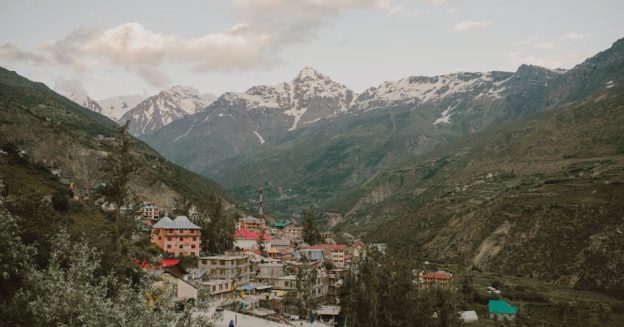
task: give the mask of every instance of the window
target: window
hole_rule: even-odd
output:
[[[172,241],[172,238],[171,237],[167,237],[167,241]]]
[[[201,260],[202,264],[207,265],[208,261],[207,259],[203,259]]]
[[[194,244],[190,246],[192,247],[190,248],[195,249],[195,245]]]
[[[197,237],[193,237],[192,240],[195,241],[197,240]]]
[[[183,237],[179,237],[179,239],[178,237],[179,241],[183,241]]]
[[[171,244],[168,244],[167,247],[169,249],[171,249]]]
[[[179,245],[179,249],[183,249],[183,245]]]

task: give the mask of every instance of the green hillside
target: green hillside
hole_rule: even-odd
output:
[[[218,181],[227,189],[245,199],[255,199],[257,184],[265,183],[267,211],[279,214],[292,214],[312,205],[324,207],[335,198],[343,195],[385,169],[402,161],[411,160],[440,146],[452,143],[478,132],[522,119],[536,113],[551,110],[602,92],[610,81],[620,86],[624,72],[624,40],[619,40],[610,48],[590,58],[564,73],[535,66],[521,65],[515,73],[493,72],[501,80],[506,80],[504,97],[493,99],[469,93],[431,103],[411,103],[378,108],[372,110],[351,112],[277,136],[269,136],[271,141],[219,163],[200,167],[196,162],[190,168]],[[192,144],[174,143],[171,148],[162,149],[169,156],[185,146],[201,149],[203,143],[219,142],[220,131],[212,130],[210,139],[198,134]],[[454,107],[450,123],[434,124],[443,110]],[[181,163],[186,164],[186,155],[194,152],[179,153]],[[223,143],[224,150],[230,143]]]
[[[332,202],[327,210],[347,213],[345,221],[338,229],[364,235],[367,239],[423,249],[431,258],[476,266],[483,269],[543,279],[614,294],[624,294],[624,279],[621,272],[624,267],[624,104],[622,84],[618,83],[613,87],[604,87],[592,96],[559,109],[535,115],[513,124],[497,127],[435,150],[417,159],[384,171],[360,187]]]
[[[102,160],[111,150],[111,138],[116,134],[117,126],[108,118],[88,110],[57,94],[43,84],[30,81],[13,72],[0,68],[0,138],[3,144],[11,144],[24,151],[29,160],[43,166],[61,168],[63,176],[77,184],[80,188],[88,189],[103,181],[100,171]],[[223,197],[228,197],[216,183],[169,162],[144,143],[133,139],[134,155],[140,166],[139,174],[131,181],[132,188],[140,200],[154,201],[169,209],[175,207],[177,200],[201,201],[211,194],[218,194]],[[12,175],[8,174],[0,178],[11,179]]]

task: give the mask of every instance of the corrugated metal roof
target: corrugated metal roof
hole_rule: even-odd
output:
[[[179,216],[173,221],[177,229],[201,229],[200,227],[194,224],[185,216]]]
[[[201,229],[200,227],[194,224],[185,216],[179,216],[175,220],[171,220],[169,217],[164,217],[157,222],[153,227],[155,229]]]
[[[166,229],[173,228],[173,221],[168,217],[166,216],[162,218],[155,224],[154,224],[152,228],[157,229]]]

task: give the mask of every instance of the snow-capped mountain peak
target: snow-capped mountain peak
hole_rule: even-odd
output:
[[[301,69],[301,70],[298,74],[295,80],[305,81],[306,80],[324,80],[329,78],[320,73],[311,67],[305,67]]]
[[[264,109],[277,109],[292,121],[289,130],[293,130],[302,124],[311,123],[321,119],[331,117],[347,110],[354,98],[353,92],[345,86],[332,80],[328,77],[309,67],[304,67],[292,81],[271,85],[262,85],[252,87],[243,93],[237,93],[229,92],[222,95],[215,103],[215,107],[243,107],[247,110]]]
[[[73,92],[66,94],[67,98],[83,107],[95,112],[102,114],[104,114],[104,111],[100,105],[96,101],[92,99],[87,95],[83,93],[80,93]]]
[[[96,101],[103,108],[103,114],[115,121],[117,121],[128,111],[133,108],[147,97],[145,96],[136,94],[132,95],[125,95],[112,97]]]
[[[514,73],[499,72],[475,73],[462,72],[429,77],[419,76],[411,76],[395,81],[387,81],[376,87],[369,88],[359,95],[352,105],[360,109],[369,109],[386,106],[392,103],[425,103],[467,96],[473,98],[485,97],[498,98],[504,89],[504,84]]]
[[[148,98],[126,113],[121,117],[120,122],[130,121],[130,132],[134,135],[144,135],[154,131],[184,116],[196,113],[206,107],[207,103],[202,99],[197,91],[191,88],[177,85],[160,92],[158,94]]]

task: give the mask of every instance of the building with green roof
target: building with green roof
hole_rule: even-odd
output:
[[[290,222],[283,220],[275,223],[274,223],[273,227],[281,229],[287,227],[290,223]]]
[[[488,303],[488,309],[489,315],[491,319],[498,318],[513,320],[516,316],[519,309],[515,306],[510,305],[507,301],[503,300],[490,300]]]

